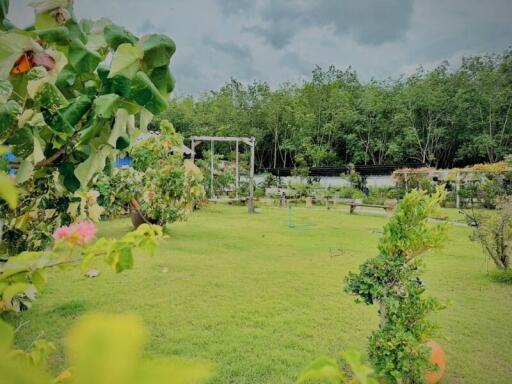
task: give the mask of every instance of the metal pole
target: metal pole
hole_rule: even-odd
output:
[[[251,137],[251,145],[250,143],[251,148],[250,169],[249,193],[249,197],[248,212],[250,213],[254,213],[254,179],[255,147],[255,139]]]
[[[237,201],[239,198],[239,140],[236,140],[236,177],[235,181],[236,197]]]
[[[460,198],[459,194],[460,186],[460,175],[458,171],[456,174],[456,208],[459,209],[460,209]]]
[[[192,162],[196,161],[195,160],[195,142],[193,138],[191,141],[191,148],[192,152],[191,157]]]
[[[215,141],[211,140],[211,163],[210,161],[211,171],[210,189],[210,193],[211,197],[212,198],[216,197],[214,195],[214,142]]]

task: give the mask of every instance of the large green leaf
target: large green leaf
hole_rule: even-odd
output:
[[[80,188],[80,182],[76,176],[75,177],[74,171],[75,167],[73,163],[64,163],[59,166],[59,172],[62,177],[62,183],[67,190],[71,192],[74,192]]]
[[[99,66],[97,72],[100,79],[103,84],[103,92],[108,94],[109,93],[114,93],[119,95],[123,97],[128,97],[130,92],[131,80],[121,75],[117,75],[109,79],[109,69],[104,66]]]
[[[57,87],[53,84],[46,82],[41,85],[38,90],[34,98],[35,105],[48,109],[54,110],[60,108],[64,107],[68,105],[68,101],[67,100]]]
[[[60,72],[56,80],[56,86],[62,91],[63,91],[68,88],[73,86],[76,82],[77,74],[71,65],[67,64]]]
[[[78,124],[82,118],[90,109],[92,105],[92,101],[88,96],[82,95],[71,101],[71,103],[61,112],[61,116],[72,126]]]
[[[5,139],[10,130],[15,124],[18,118],[22,111],[22,107],[16,102],[12,100],[5,103],[0,103],[0,142]]]
[[[9,82],[5,80],[0,80],[0,105],[7,103],[7,102],[11,95],[13,91],[13,87],[10,82]]]
[[[155,68],[164,66],[169,65],[170,60],[176,49],[176,45],[172,39],[164,35],[158,34],[154,34],[145,38],[143,46],[144,52],[144,62],[147,68],[151,70]]]
[[[124,28],[114,24],[104,27],[104,33],[107,44],[113,49],[117,49],[120,44],[129,43],[134,45],[137,43],[138,39],[132,34]]]
[[[171,73],[168,65],[156,68],[151,72],[150,78],[153,83],[164,97],[173,91],[175,86],[175,80]]]
[[[8,176],[0,172],[0,198],[4,200],[8,204],[9,208],[14,209],[17,204],[17,191],[14,185]]]
[[[115,94],[105,94],[107,95],[102,95],[98,97],[94,100],[94,109],[97,116],[101,118],[109,118],[113,116],[116,109],[120,100],[119,95]]]
[[[9,11],[9,0],[0,0],[0,23],[2,23],[6,17]]]
[[[88,125],[80,132],[80,144],[86,145],[99,134],[100,134],[103,129],[106,129],[108,124],[109,124],[110,120],[107,120],[98,118],[94,118],[94,119],[90,121]]]
[[[113,57],[110,70],[108,77],[112,78],[117,75],[120,75],[130,79],[135,75],[140,68],[140,61],[143,57],[143,52],[141,48],[128,43],[124,43],[119,45]]]
[[[30,157],[34,164],[36,164],[40,162],[45,159],[44,153],[45,143],[41,138],[36,130],[33,131],[34,141],[34,148],[31,157]]]
[[[32,131],[29,127],[26,127],[16,130],[15,134],[9,139],[9,143],[11,147],[12,152],[19,158],[24,159],[31,155],[33,151],[33,135]]]
[[[0,355],[6,356],[4,354],[9,351],[9,350],[12,346],[14,339],[14,329],[11,325],[0,319]]]
[[[69,30],[65,27],[60,26],[60,27],[49,28],[45,29],[37,30],[35,32],[44,42],[49,43],[67,44],[70,40]]]
[[[133,77],[129,98],[153,113],[158,114],[164,111],[168,108],[168,101],[163,97],[147,75],[144,72],[140,71]]]
[[[84,32],[79,24],[73,19],[71,19],[66,22],[66,26],[69,32],[71,41],[72,40],[77,40],[83,43],[84,44],[88,44],[88,38],[86,34]]]
[[[16,174],[16,182],[17,184],[21,184],[25,182],[31,178],[34,170],[34,166],[31,162],[27,160],[23,160],[20,164],[19,168]]]
[[[79,40],[75,39],[70,43],[69,54],[69,61],[78,74],[90,73],[94,71],[102,60],[101,56],[97,53],[90,50]]]
[[[104,146],[98,150],[93,150],[87,159],[76,167],[74,173],[76,177],[80,182],[81,187],[85,189],[92,177],[103,170],[105,166],[106,159],[112,151],[108,146]]]
[[[122,136],[126,136],[127,132],[127,126],[129,115],[128,111],[124,109],[118,109],[114,125],[112,131],[108,140],[108,144],[115,148],[118,138]]]
[[[154,115],[152,113],[145,109],[142,109],[141,113],[140,114],[140,123],[139,125],[142,132],[144,132],[148,129],[147,128],[153,119]]]

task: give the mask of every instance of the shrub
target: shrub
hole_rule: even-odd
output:
[[[480,242],[486,255],[492,259],[498,269],[508,271],[511,269],[512,249],[512,197],[510,196],[498,199],[496,210],[492,212],[477,212],[471,215],[467,214],[470,223],[474,229],[470,239]]]
[[[365,197],[364,193],[363,193],[359,190],[353,187],[338,187],[337,189],[337,193],[340,198],[353,199],[364,199]]]
[[[118,217],[129,213],[130,209],[129,205],[131,200],[142,195],[144,174],[132,168],[121,168],[113,171],[112,175],[100,175],[95,183],[94,187],[99,193],[98,204],[104,208],[104,218],[110,218]]]
[[[427,219],[434,213],[445,196],[445,192],[439,189],[430,198],[425,191],[416,190],[407,194],[397,207],[395,214],[384,228],[384,234],[379,243],[379,254],[376,258],[370,259],[361,265],[358,273],[351,273],[347,276],[345,290],[357,296],[356,302],[363,302],[368,305],[376,303],[379,307],[380,323],[379,329],[371,334],[369,341],[369,357],[378,373],[384,375],[390,382],[423,383],[424,372],[430,368],[429,359],[429,350],[424,344],[432,336],[435,326],[427,317],[430,312],[442,308],[436,299],[424,296],[426,288],[420,278],[424,263],[419,256],[427,250],[439,245],[444,238],[444,226],[430,224]]]
[[[383,205],[387,199],[392,199],[397,198],[397,192],[395,188],[391,187],[371,187],[367,196],[364,196],[363,201],[368,204],[374,204]]]
[[[136,144],[131,152],[135,169],[142,174],[142,186],[140,194],[136,196],[140,201],[140,211],[150,221],[163,226],[168,223],[184,219],[188,213],[196,207],[204,198],[203,177],[201,171],[189,160],[184,160],[181,152],[172,149],[183,144],[182,136],[176,133],[172,124],[163,119],[160,123],[160,134],[152,136]]]

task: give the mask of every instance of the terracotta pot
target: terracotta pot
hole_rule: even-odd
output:
[[[437,384],[443,377],[445,373],[446,365],[446,358],[445,353],[441,346],[436,342],[431,340],[426,343],[427,346],[431,348],[431,354],[430,359],[433,364],[437,365],[438,369],[436,370],[428,371],[425,376],[425,380],[427,384]]]

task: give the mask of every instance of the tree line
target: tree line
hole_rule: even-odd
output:
[[[192,135],[255,136],[257,141],[257,166],[261,168],[295,167],[299,164],[311,166],[338,166],[346,164],[362,164],[369,165],[417,163],[438,167],[450,167],[485,162],[496,162],[511,152],[512,136],[511,118],[512,98],[512,49],[503,53],[466,57],[458,68],[452,69],[446,61],[430,71],[420,67],[413,74],[393,79],[361,81],[353,68],[341,70],[331,66],[327,69],[315,68],[310,79],[300,84],[286,83],[274,90],[266,82],[257,82],[247,85],[233,79],[218,90],[207,92],[196,98],[189,96],[174,99],[165,115],[186,138]],[[228,153],[230,148],[219,148]]]

